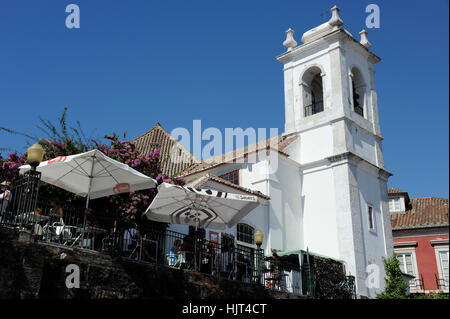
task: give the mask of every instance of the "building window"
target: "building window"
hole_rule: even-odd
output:
[[[254,244],[254,239],[253,234],[254,236],[254,228],[246,224],[238,224],[237,227],[237,240],[248,244]]]
[[[413,258],[413,254],[411,253],[396,253],[396,256],[399,262],[399,265],[400,269],[403,273],[411,275],[417,278],[416,272],[415,270]],[[412,279],[410,282],[410,288],[412,289],[416,289],[418,284],[416,279]]]
[[[372,206],[368,206],[368,220],[369,230],[374,231],[375,231],[375,219],[374,215],[373,208]]]
[[[449,251],[447,250],[440,250],[438,251],[440,274],[439,272],[440,286],[443,288],[447,290],[449,289]]]
[[[401,208],[400,197],[389,198],[389,210],[393,212],[400,211],[401,211]]]
[[[351,77],[352,93],[353,94],[352,99],[354,112],[358,114],[363,117],[364,117],[364,110],[365,94],[366,86],[364,82],[363,77],[360,71],[355,67],[351,70],[352,79]]]
[[[236,185],[239,185],[239,170],[236,170],[231,172],[218,176]]]
[[[302,77],[303,97],[304,113],[304,117],[310,116],[323,111],[324,110],[323,97],[323,88],[322,73],[320,68],[316,66],[313,66],[304,73]]]
[[[410,253],[398,253],[397,256],[396,256],[399,261],[400,264],[400,268],[402,272],[408,274],[416,276],[415,275],[413,264],[412,254]]]

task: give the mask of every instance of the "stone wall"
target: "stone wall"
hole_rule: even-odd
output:
[[[175,269],[162,265],[136,262],[124,259],[115,259],[110,256],[81,249],[38,243],[33,242],[26,232],[0,227],[0,299],[9,298],[84,298],[89,299],[104,298],[195,299],[275,299],[300,298],[299,296],[272,291],[250,284],[217,278],[197,272]],[[76,264],[80,269],[80,288],[67,288],[65,283],[67,275],[66,266],[70,264]]]

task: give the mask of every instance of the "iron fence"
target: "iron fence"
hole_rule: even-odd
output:
[[[26,225],[32,222],[30,212],[34,212],[38,200],[40,177],[40,173],[34,170],[30,170],[21,176],[16,176],[8,174],[3,174],[0,178],[2,182],[2,188],[0,191],[0,224]]]

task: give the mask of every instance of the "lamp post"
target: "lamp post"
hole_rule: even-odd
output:
[[[16,189],[16,198],[19,198],[19,202],[18,213],[22,214],[26,218],[22,218],[21,223],[28,224],[30,223],[30,217],[29,212],[34,212],[36,208],[41,173],[36,170],[37,167],[43,159],[45,152],[41,145],[37,143],[35,143],[27,149],[27,163],[31,166],[31,170],[24,174],[24,183],[20,183],[26,188],[22,189]]]
[[[262,264],[261,257],[261,244],[263,243],[264,239],[264,233],[260,230],[258,229],[254,234],[254,240],[257,246],[257,264],[258,282],[260,285],[261,281],[261,262]]]
[[[27,149],[27,161],[31,167],[31,171],[36,171],[36,167],[42,162],[45,152],[43,148],[39,143],[35,143]]]

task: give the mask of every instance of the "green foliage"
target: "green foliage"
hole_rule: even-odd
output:
[[[65,107],[61,115],[58,119],[58,125],[53,124],[50,120],[39,117],[40,124],[36,127],[43,132],[46,136],[48,140],[43,140],[48,143],[51,141],[58,144],[63,145],[69,145],[78,153],[87,151],[93,148],[95,143],[93,142],[92,138],[86,138],[86,137],[79,121],[76,121],[76,126],[69,125],[67,122],[67,107]],[[52,158],[50,154],[49,153],[49,157]]]
[[[317,256],[310,256],[311,267],[313,271],[313,277],[315,278],[314,297],[320,299],[350,299],[352,296],[352,292],[343,284],[347,281],[343,266],[340,262],[328,258],[324,258]]]
[[[449,294],[442,291],[441,291],[438,293],[419,294],[411,294],[411,299],[449,299]]]
[[[388,258],[383,258],[383,261],[386,273],[388,277],[385,278],[386,286],[384,291],[376,296],[378,300],[379,299],[407,299],[406,291],[408,287],[403,278],[402,272],[401,272],[398,259],[394,256]]]
[[[172,179],[162,175],[161,172],[159,159],[160,155],[160,149],[153,147],[153,151],[146,154],[142,154],[137,150],[135,145],[130,141],[121,141],[117,135],[113,134],[112,136],[105,136],[105,139],[110,140],[110,145],[102,144],[96,144],[96,148],[108,156],[131,167],[136,170],[146,175],[156,179],[160,182],[165,182],[183,185],[183,179],[177,178]],[[156,194],[156,189],[150,189],[106,197],[108,201],[106,204],[108,208],[114,211],[121,211],[124,222],[131,225],[135,222],[140,222],[140,216],[150,204]]]
[[[0,130],[9,134],[16,135],[20,135],[27,138],[26,147],[38,141],[44,148],[51,142],[63,145],[67,144],[71,148],[73,148],[74,152],[68,155],[84,152],[94,148],[95,143],[92,137],[92,132],[90,137],[86,137],[79,120],[77,120],[75,124],[69,124],[67,120],[67,107],[64,107],[61,115],[57,120],[57,124],[55,124],[50,120],[39,117],[40,124],[35,126],[45,135],[44,140],[36,136],[5,127],[0,127]],[[46,159],[54,157],[52,153],[48,151]],[[0,150],[4,151],[10,149],[1,147]]]

